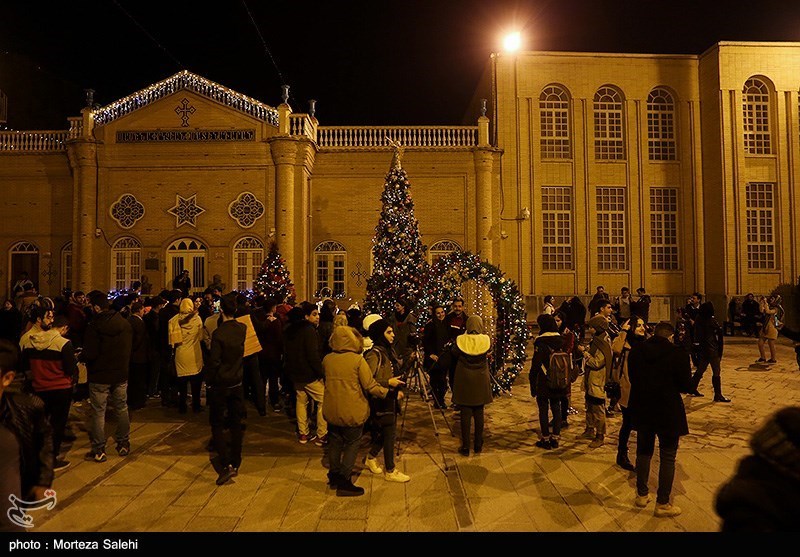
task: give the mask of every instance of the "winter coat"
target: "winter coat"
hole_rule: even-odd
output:
[[[630,354],[631,346],[626,339],[631,332],[627,332],[616,337],[612,343],[612,351],[616,358],[612,379],[616,381],[620,384],[620,394],[619,405],[624,408],[628,407],[629,401],[631,384],[630,384],[628,359]]]
[[[800,527],[796,518],[800,512],[800,407],[794,406],[785,408],[772,415],[768,420],[753,436],[750,443],[753,454],[740,460],[734,475],[716,494],[715,509],[722,520],[721,531],[726,532],[798,532]]]
[[[323,401],[323,414],[328,424],[346,427],[355,427],[363,425],[370,416],[370,408],[365,392],[375,397],[385,398],[390,390],[379,385],[374,378],[371,370],[361,352],[363,347],[360,339],[356,337],[351,327],[336,327],[330,336],[330,345],[333,352],[325,356],[322,363],[325,375],[325,389]]]
[[[246,326],[232,319],[218,324],[211,336],[211,342],[209,360],[206,370],[205,379],[207,385],[213,388],[230,388],[241,384],[243,379],[243,364],[244,346],[246,335]]]
[[[44,404],[40,398],[21,393],[13,393],[6,390],[0,399],[0,423],[15,435],[20,449],[20,458],[22,499],[26,498],[34,486],[51,487],[54,478],[53,463],[53,442],[51,425],[45,414]],[[8,494],[3,494],[7,501]]]
[[[314,325],[310,322],[304,319],[300,321],[289,323],[284,331],[284,361],[285,369],[297,389],[301,389],[303,385],[319,380],[323,377],[322,361],[319,338]]]
[[[707,358],[715,355],[721,358],[723,353],[723,330],[715,318],[704,320],[698,316],[694,326],[693,338],[696,349],[696,353]]]
[[[0,309],[0,339],[5,339],[16,345],[19,341],[22,328],[22,314],[16,307],[12,307],[10,310]]]
[[[423,339],[423,348],[425,356],[423,367],[428,371],[438,364],[430,358],[433,355],[439,357],[450,338],[448,327],[444,320],[440,321],[434,318],[425,325]]]
[[[202,346],[201,342],[203,338],[203,324],[198,314],[179,313],[170,319],[169,326],[174,329],[178,327],[180,335],[171,338],[171,343],[175,349],[175,368],[178,377],[186,377],[196,375],[202,370],[203,364]]]
[[[64,337],[55,329],[43,330],[35,326],[22,336],[19,347],[22,351],[22,369],[31,371],[33,389],[38,392],[55,390],[72,389],[73,379],[77,373],[77,364],[72,343]]]
[[[128,318],[132,331],[132,340],[131,363],[142,364],[147,364],[150,360],[150,341],[146,325],[142,317],[136,315],[132,315]]]
[[[409,337],[411,333],[415,331],[416,325],[416,317],[413,312],[408,311],[400,321],[395,311],[387,320],[393,328],[395,334],[394,347],[397,357],[406,361],[413,350],[409,343]]]
[[[493,402],[488,363],[488,354],[491,348],[491,341],[489,336],[484,334],[464,334],[458,336],[451,350],[451,357],[455,367],[454,378],[452,388],[452,402],[458,405],[471,406],[480,406]]]
[[[568,389],[551,390],[548,386],[547,368],[549,364],[552,353],[561,350],[565,350],[565,340],[563,335],[558,332],[547,332],[539,335],[534,341],[534,353],[532,359],[530,378],[531,385],[534,387],[533,391],[538,397],[553,398],[558,398],[566,396]]]
[[[110,310],[106,310],[94,316],[87,328],[84,339],[84,345],[81,359],[87,363],[88,383],[109,385],[122,383],[127,381],[128,377],[132,340],[132,331],[129,322],[117,312]]]
[[[664,435],[681,436],[689,433],[685,409],[681,394],[691,391],[691,371],[688,354],[665,338],[655,336],[633,347],[628,358],[628,370],[631,386],[628,408],[631,416],[633,430],[653,432]]]
[[[584,388],[587,397],[595,404],[605,404],[605,385],[612,379],[612,367],[613,361],[611,348],[606,332],[601,335],[596,335],[592,338],[592,342],[589,349],[590,357],[585,361]]]
[[[399,370],[393,366],[387,350],[384,346],[374,345],[371,349],[365,352],[363,356],[369,367],[372,375],[376,382],[384,388],[391,389],[388,382],[390,378],[400,375]],[[370,399],[371,412],[381,425],[388,425],[394,422],[397,410],[396,395],[394,396],[388,396],[383,399]]]

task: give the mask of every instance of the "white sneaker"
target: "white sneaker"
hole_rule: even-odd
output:
[[[383,474],[383,469],[378,463],[377,459],[373,458],[367,457],[365,461],[366,467],[374,474]]]
[[[667,503],[668,504],[656,504],[654,516],[659,517],[672,517],[680,515],[682,511],[680,508],[671,504]]]
[[[646,507],[648,504],[652,499],[651,495],[649,494],[647,495],[641,496],[637,496],[635,500],[635,505],[638,507]]]
[[[403,483],[410,481],[411,477],[401,472],[396,468],[391,472],[386,472],[385,477],[386,481],[396,482]]]

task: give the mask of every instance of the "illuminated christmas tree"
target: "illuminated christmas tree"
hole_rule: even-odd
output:
[[[367,281],[367,295],[364,308],[369,312],[389,316],[394,310],[394,303],[399,299],[406,299],[410,305],[409,309],[414,309],[414,304],[419,300],[421,287],[428,267],[425,257],[426,247],[421,243],[418,222],[414,215],[414,204],[409,190],[410,186],[406,172],[401,167],[402,148],[397,144],[392,144],[395,150],[391,166],[386,178],[383,192],[381,196],[382,208],[373,239],[372,253],[374,262],[373,273]]]
[[[254,283],[254,291],[262,293],[269,298],[273,298],[282,301],[289,297],[293,298],[295,294],[294,286],[289,276],[289,272],[286,266],[285,259],[279,254],[277,243],[272,241],[269,252],[261,267],[259,274]]]

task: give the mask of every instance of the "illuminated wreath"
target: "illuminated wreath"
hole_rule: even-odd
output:
[[[493,393],[498,394],[501,389],[509,390],[516,377],[523,369],[526,357],[526,347],[529,337],[524,304],[518,288],[512,280],[505,277],[503,273],[498,267],[480,259],[478,255],[462,251],[455,251],[438,260],[430,269],[425,285],[424,292],[418,308],[424,311],[434,303],[448,304],[455,298],[461,295],[462,283],[473,280],[486,286],[491,294],[497,316],[495,331],[495,341],[490,362],[490,372],[495,379],[492,385]]]

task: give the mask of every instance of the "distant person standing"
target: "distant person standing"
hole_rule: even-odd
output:
[[[183,297],[188,297],[191,286],[191,280],[189,276],[189,271],[185,268],[180,274],[175,277],[172,284],[173,288],[181,291]]]
[[[640,287],[636,290],[638,298],[632,308],[632,312],[643,320],[646,326],[649,322],[649,314],[651,303],[651,297],[646,292],[645,287]]]
[[[698,366],[692,378],[690,393],[692,396],[699,397],[704,396],[698,392],[699,384],[706,369],[710,365],[713,373],[712,382],[714,390],[714,402],[731,402],[723,396],[721,388],[721,361],[723,350],[724,337],[722,328],[714,316],[714,308],[712,302],[704,302],[700,307],[696,318],[693,337],[695,341],[695,350],[698,360]]]
[[[541,314],[552,315],[555,313],[556,309],[554,305],[555,297],[551,295],[544,296],[544,303],[543,308]]]
[[[193,411],[197,413],[202,411],[200,395],[202,380],[203,357],[202,352],[203,324],[192,300],[185,297],[181,302],[179,313],[171,318],[168,323],[169,344],[174,348],[174,360],[178,386],[179,398],[179,414],[187,413],[187,401],[189,384],[191,386]]]
[[[464,300],[461,298],[455,298],[452,303],[452,307],[451,312],[446,315],[445,321],[450,331],[450,335],[453,339],[466,332],[466,323],[468,316],[464,310]]]
[[[128,320],[131,326],[132,334],[132,340],[131,359],[129,371],[128,394],[128,405],[131,410],[141,409],[145,407],[147,396],[148,381],[150,362],[150,341],[146,325],[143,319],[145,312],[145,306],[140,302],[134,302],[131,306]]]
[[[601,285],[596,287],[596,293],[592,298],[589,304],[588,308],[590,316],[593,316],[599,312],[599,305],[601,301],[610,301],[609,295],[605,291],[604,286]]]
[[[681,394],[689,391],[691,387],[691,370],[686,353],[672,343],[674,328],[670,323],[660,322],[655,328],[653,337],[632,347],[628,359],[628,369],[631,386],[628,410],[631,415],[631,426],[637,433],[637,455],[636,459],[637,487],[636,507],[645,507],[651,499],[648,484],[650,466],[657,436],[659,441],[660,458],[655,517],[672,517],[680,514],[682,509],[671,504],[670,500],[675,470],[675,463],[680,437],[689,433],[685,410]]]

